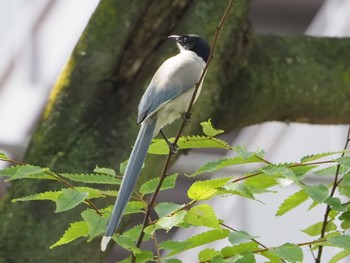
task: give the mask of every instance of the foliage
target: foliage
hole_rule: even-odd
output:
[[[213,128],[210,120],[202,123],[203,135],[181,137],[178,143],[179,150],[194,148],[219,148],[234,152],[235,156],[211,161],[201,166],[188,177],[197,178],[187,191],[190,202],[183,204],[169,202],[155,203],[151,208],[146,200],[147,195],[154,194],[160,181],[159,177],[143,184],[128,203],[125,214],[145,214],[150,208],[155,210],[157,217],[145,225],[136,225],[125,231],[114,235],[113,239],[119,246],[130,251],[139,263],[155,260],[167,262],[181,262],[173,256],[185,251],[223,239],[227,244],[220,249],[204,248],[198,254],[198,262],[256,262],[257,256],[266,258],[266,262],[299,262],[303,260],[305,251],[300,247],[311,246],[314,250],[321,246],[339,247],[340,252],[334,255],[330,262],[337,262],[350,254],[350,236],[344,233],[350,228],[350,205],[348,201],[350,194],[350,157],[344,155],[345,151],[322,153],[305,156],[299,162],[281,163],[272,163],[265,159],[263,150],[251,152],[242,146],[230,147],[228,143],[216,137],[224,131]],[[16,198],[12,202],[46,200],[56,203],[55,213],[61,213],[84,205],[88,207],[81,212],[81,221],[67,222],[67,228],[60,239],[49,247],[53,248],[68,244],[77,239],[85,238],[88,242],[101,236],[104,232],[113,206],[98,209],[92,200],[117,196],[116,186],[120,185],[122,176],[110,168],[96,167],[91,174],[60,174],[47,168],[16,162],[0,152],[0,160],[15,164],[0,171],[0,176],[4,176],[8,180],[50,180],[54,183],[60,183],[63,187],[57,191],[48,190],[43,192]],[[321,204],[328,209],[326,220],[320,215],[321,220],[302,230],[306,234],[310,236],[310,240],[297,244],[288,241],[278,246],[270,247],[259,242],[254,235],[227,225],[216,214],[214,208],[205,201],[214,198],[223,198],[229,196],[238,196],[259,201],[259,195],[268,192],[273,193],[278,191],[276,187],[283,179],[296,186],[300,189],[282,201],[276,212],[277,217],[282,216],[308,200],[312,203],[310,209]],[[203,227],[203,232],[181,241],[168,240],[158,243],[156,236],[158,231],[168,231],[178,228],[189,228],[192,227]],[[201,177],[206,174],[215,171],[218,176],[222,169],[238,165],[242,166],[253,163],[255,168],[243,174],[215,178]],[[148,250],[142,250],[136,241],[153,239],[159,251],[168,251],[163,257]],[[332,185],[323,184],[311,185],[305,180],[309,175],[335,178]],[[164,140],[155,139],[149,150],[151,154],[164,154],[168,152]],[[177,174],[171,174],[164,179],[159,191],[164,191],[176,187]],[[124,171],[125,163],[122,163],[120,171]],[[123,261],[130,262],[131,256]],[[142,231],[145,236],[140,239]]]

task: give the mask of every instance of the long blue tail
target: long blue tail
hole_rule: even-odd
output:
[[[156,124],[156,120],[152,117],[145,120],[142,124],[128,162],[123,178],[118,194],[105,234],[101,242],[101,250],[105,251],[107,245],[115,231],[121,220],[126,206],[129,200],[136,183],[141,171],[142,166],[146,157],[148,149],[152,140]]]

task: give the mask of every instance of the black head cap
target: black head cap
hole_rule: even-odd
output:
[[[208,61],[210,50],[210,48],[207,42],[203,39],[197,35],[192,34],[188,34],[180,36],[176,35],[172,35],[167,38],[169,38],[175,40],[180,48],[181,49],[189,50],[194,52],[206,62]]]

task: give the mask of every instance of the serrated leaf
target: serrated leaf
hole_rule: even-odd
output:
[[[152,193],[156,190],[158,183],[159,185],[160,178],[154,178],[141,185],[139,192],[143,195]],[[178,175],[177,173],[166,177],[165,178],[160,189],[161,190],[165,190],[174,188],[176,184],[176,180]]]
[[[212,258],[216,256],[221,255],[220,251],[216,251],[216,250],[211,248],[207,248],[199,252],[198,257],[199,261],[204,262],[212,260]]]
[[[201,204],[191,208],[186,214],[184,220],[186,222],[192,225],[197,226],[206,226],[212,228],[220,228],[220,224],[213,209],[210,205],[206,204]]]
[[[179,150],[188,149],[193,149],[210,148],[227,149],[231,149],[228,143],[220,139],[214,137],[200,136],[182,136],[178,141],[177,145]],[[149,148],[148,153],[162,155],[167,155],[169,152],[169,147],[164,139],[153,139],[152,143]],[[175,138],[170,138],[168,141],[173,142]]]
[[[237,195],[254,200],[259,201],[255,198],[254,193],[262,193],[267,192],[266,190],[258,188],[251,187],[246,185],[243,183],[230,183],[224,186],[223,187],[224,191],[219,192],[223,194],[233,194]]]
[[[43,168],[38,166],[30,165],[16,165],[18,166],[14,166],[8,167],[0,171],[0,176],[5,176],[10,177],[5,181],[10,181],[20,179],[41,179],[56,180],[58,179],[48,174],[46,171],[50,171],[46,168]]]
[[[13,199],[12,202],[23,201],[43,200],[49,200],[55,202],[57,202],[56,201],[58,197],[62,192],[60,191],[49,191],[41,193],[26,196],[19,198]]]
[[[348,168],[350,168],[350,156],[342,156],[344,157],[340,157],[334,160],[339,164],[342,165]]]
[[[318,185],[313,185],[311,186],[303,185],[302,188],[313,200],[319,203],[321,203],[327,199],[329,195],[328,190],[329,189],[325,186],[320,184]]]
[[[332,166],[328,167],[315,171],[314,170],[314,174],[318,175],[319,176],[334,176],[336,173],[338,165],[334,165],[336,166]],[[342,174],[349,170],[348,169],[348,168],[343,167],[345,166],[340,166],[339,170],[339,174]]]
[[[123,231],[123,235],[129,237],[134,240],[137,240],[142,230],[142,225],[140,224],[137,225],[131,228],[124,232]],[[145,235],[143,240],[145,241],[149,240],[149,236],[147,235]]]
[[[167,231],[171,230],[173,227],[178,225],[182,223],[187,212],[182,210],[178,212],[173,215],[160,218],[156,223],[157,228],[155,229],[164,229]]]
[[[61,194],[57,197],[56,204],[56,208],[55,213],[66,211],[71,209],[75,207],[81,203],[88,197],[88,193],[84,192],[80,192],[74,189],[62,189],[62,190]]]
[[[345,249],[350,250],[350,235],[340,235],[327,239],[327,241],[328,243],[337,247],[339,247]]]
[[[248,159],[254,156],[262,158],[265,154],[266,153],[262,150],[259,150],[255,152],[248,151],[245,147],[246,146],[239,145],[237,145],[233,147],[233,151],[234,151],[239,154],[239,156],[243,158],[244,159]],[[261,159],[259,160],[263,162]]]
[[[341,226],[344,230],[345,228],[345,230],[350,228],[350,212],[346,212],[342,213],[339,217],[339,221],[340,220],[342,221]]]
[[[280,216],[295,208],[304,202],[308,199],[308,194],[303,190],[299,190],[301,191],[296,192],[283,201],[283,202],[279,207],[277,212],[276,213],[277,216]]]
[[[341,251],[336,254],[332,257],[328,263],[336,263],[345,258],[349,256],[350,254],[350,250],[345,250]]]
[[[276,254],[282,258],[283,259],[289,262],[299,262],[303,260],[303,253],[300,247],[294,244],[288,243],[287,243],[283,245],[269,250],[271,251],[271,252]]]
[[[203,129],[203,133],[208,136],[211,137],[213,137],[224,132],[224,130],[219,129],[215,129],[212,124],[211,121],[211,119],[207,119],[209,120],[205,122],[201,122],[200,125],[201,125]]]
[[[191,186],[188,191],[188,196],[190,199],[198,201],[199,200],[205,200],[209,199],[213,197],[217,194],[219,193],[219,188],[223,186],[229,181],[231,180],[230,176],[229,178],[211,179],[212,180],[197,181],[191,185]]]
[[[100,167],[96,166],[94,170],[95,173],[103,174],[105,175],[109,175],[110,177],[114,177],[116,176],[116,172],[112,169],[110,168]]]
[[[121,179],[108,175],[102,174],[74,174],[62,173],[61,176],[69,179],[76,182],[80,182],[92,184],[107,184],[118,185],[121,183]]]
[[[235,245],[236,244],[243,243],[251,240],[257,238],[256,236],[252,236],[246,232],[244,231],[235,231],[237,232],[232,232],[230,233],[228,238],[231,244]]]
[[[63,235],[57,242],[50,246],[50,249],[59,246],[69,243],[81,237],[85,237],[88,235],[89,231],[89,229],[87,223],[84,221],[78,221],[80,222],[75,222],[70,224],[69,228],[67,229]]]
[[[200,174],[212,172],[222,169],[226,167],[237,165],[252,163],[259,163],[263,162],[260,158],[255,155],[252,155],[251,157],[245,158],[241,156],[237,156],[229,158],[226,157],[213,161],[207,163],[198,168],[193,174],[189,175],[189,176],[193,177],[198,175]]]
[[[327,157],[332,155],[344,153],[344,151],[336,151],[332,152],[329,152],[314,154],[309,155],[302,157],[300,162],[303,163],[309,162],[320,159],[324,157]]]
[[[168,256],[171,256],[183,251],[206,244],[219,240],[226,238],[227,238],[228,234],[229,234],[229,230],[223,229],[216,229],[205,232],[204,232],[189,238],[186,240],[182,242],[170,241],[165,241],[159,244],[160,249],[166,249],[171,251]]]
[[[89,231],[89,237],[88,242],[89,242],[97,236],[103,233],[104,233],[105,230],[109,219],[101,216],[97,214],[94,210],[88,209],[84,211],[81,214],[84,220],[88,225]]]
[[[163,202],[158,204],[154,208],[159,218],[166,216],[170,214],[175,211],[176,211],[182,207],[184,206],[175,203],[167,202]]]
[[[303,230],[301,231],[311,236],[316,236],[320,235],[320,234],[322,230],[323,222],[319,222],[310,226]],[[331,221],[329,223],[328,221],[325,231],[326,232],[332,231],[337,229],[337,226]]]

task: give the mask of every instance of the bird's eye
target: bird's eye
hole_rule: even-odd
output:
[[[184,36],[186,37],[183,37],[183,42],[186,43],[188,42],[188,37]]]

